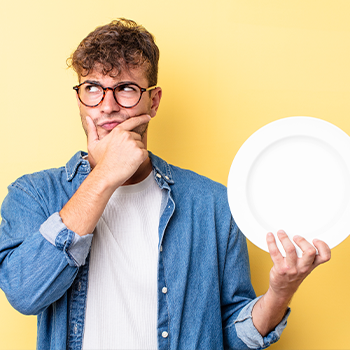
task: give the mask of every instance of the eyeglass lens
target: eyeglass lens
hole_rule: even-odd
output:
[[[131,107],[137,104],[140,98],[141,94],[141,90],[137,85],[131,84],[123,84],[117,86],[114,90],[114,96],[120,106],[125,107]],[[83,83],[79,88],[78,92],[80,100],[87,106],[96,106],[101,102],[104,97],[104,90],[100,85],[88,83]]]

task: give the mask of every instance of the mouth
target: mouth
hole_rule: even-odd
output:
[[[115,121],[112,121],[108,122],[98,125],[102,128],[108,131],[110,131],[114,129],[114,128],[120,124],[122,123],[120,122]]]

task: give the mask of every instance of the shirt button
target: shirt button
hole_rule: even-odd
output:
[[[155,175],[159,178],[161,178],[161,175],[158,173]]]
[[[163,338],[167,338],[168,336],[168,332],[164,331],[163,333],[162,331],[162,336]]]
[[[165,294],[167,293],[167,287],[163,287],[162,289],[162,293]]]
[[[162,244],[160,247],[160,252],[164,251],[163,250]]]
[[[164,179],[169,180],[169,177],[167,176],[164,177],[166,178]]]

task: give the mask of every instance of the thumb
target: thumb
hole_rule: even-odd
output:
[[[90,145],[99,141],[99,139],[96,127],[91,117],[87,116],[86,115],[87,131],[87,141],[88,145]]]

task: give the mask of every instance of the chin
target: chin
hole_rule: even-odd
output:
[[[110,130],[100,129],[98,130],[97,131],[97,132],[99,140],[103,139],[103,138],[109,134],[112,130],[108,131]]]

